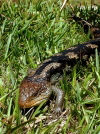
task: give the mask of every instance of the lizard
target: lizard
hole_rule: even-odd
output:
[[[22,108],[30,108],[34,106],[38,105],[44,100],[48,100],[52,92],[54,92],[56,96],[55,111],[57,113],[61,113],[64,100],[64,91],[63,91],[59,88],[55,86],[51,79],[52,79],[53,75],[58,73],[62,75],[63,71],[66,67],[67,66],[71,66],[78,62],[76,61],[83,60],[85,56],[86,58],[87,56],[86,61],[91,54],[95,53],[95,49],[97,48],[99,52],[100,48],[100,38],[96,39],[73,47],[68,48],[68,49],[54,55],[47,59],[35,70],[33,74],[26,76],[22,81],[20,86],[19,99],[19,106]]]
[[[87,60],[91,55],[95,53],[95,49],[99,49],[97,50],[100,51],[100,29],[98,28],[93,27],[83,20],[79,18],[74,16],[73,18],[76,22],[77,20],[82,21],[82,24],[86,24],[85,27],[86,29],[88,26],[91,27],[91,31],[93,34],[95,39],[85,43],[76,45],[67,49],[68,50],[63,50],[62,52],[55,54],[49,58],[47,59],[42,63],[40,65],[36,70],[31,73],[31,75],[27,75],[22,81],[20,85],[19,94],[19,106],[22,108],[30,108],[39,105],[42,101],[46,100],[47,101],[52,93],[53,91],[55,94],[56,98],[55,107],[54,109],[55,113],[61,113],[63,108],[64,98],[64,91],[59,88],[56,85],[55,87],[55,82],[52,81],[52,77],[57,74],[58,74],[57,80],[59,77],[59,76],[63,74],[65,68],[67,67],[67,68],[71,66],[71,67],[75,65],[77,62],[78,61]],[[87,29],[86,30],[87,32]]]

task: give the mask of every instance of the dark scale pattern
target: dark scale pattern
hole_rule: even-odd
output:
[[[98,40],[95,40],[88,42],[84,44],[80,44],[76,46],[70,48],[61,52],[61,53],[56,54],[48,59],[49,60],[44,61],[36,71],[31,78],[33,79],[35,78],[36,80],[40,79],[40,82],[44,77],[44,79],[48,79],[49,77],[49,81],[52,74],[53,76],[53,74],[61,71],[62,73],[62,70],[66,67],[66,63],[68,65],[73,65],[71,64],[76,63],[77,60],[82,60],[85,55],[90,55],[94,53],[95,48],[99,48],[100,39],[96,39]]]

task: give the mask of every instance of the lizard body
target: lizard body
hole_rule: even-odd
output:
[[[95,51],[96,47],[99,51],[100,49],[100,38],[99,38],[85,43],[84,44],[80,44],[76,46],[69,48],[68,49],[56,54],[53,56],[44,61],[31,75],[26,76],[22,82],[21,81],[20,89],[19,100],[19,104],[21,108],[29,108],[35,106],[39,104],[44,100],[48,100],[48,99],[53,91],[54,92],[56,96],[56,98],[55,111],[58,113],[62,111],[63,102],[64,98],[64,92],[60,89],[56,87],[52,81],[52,79],[53,75],[58,74],[56,73],[62,74],[64,69],[67,67],[65,66],[70,66],[75,65],[76,62],[80,60],[84,60],[84,57],[88,57],[87,58],[91,56],[91,54],[95,53]],[[87,60],[86,58],[85,60]]]

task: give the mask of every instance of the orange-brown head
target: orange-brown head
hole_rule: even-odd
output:
[[[39,104],[44,100],[47,100],[49,97],[51,93],[50,85],[46,82],[48,81],[36,81],[28,79],[28,77],[25,77],[20,86],[19,97],[19,106],[22,108],[29,108],[35,106]]]

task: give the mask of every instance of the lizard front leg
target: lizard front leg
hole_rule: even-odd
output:
[[[52,89],[56,96],[55,110],[56,113],[60,114],[62,111],[64,100],[64,91],[63,91],[59,88],[53,85],[52,84]]]

